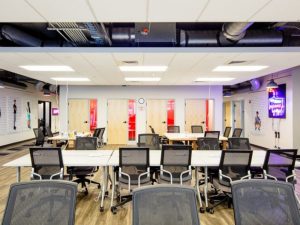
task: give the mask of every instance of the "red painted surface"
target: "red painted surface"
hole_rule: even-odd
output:
[[[135,100],[130,99],[128,103],[128,117],[129,115],[128,122],[128,137],[130,141],[134,141],[136,136],[136,117],[135,104]]]
[[[210,130],[209,123],[209,100],[206,100],[206,130],[209,131]]]
[[[97,125],[97,100],[95,99],[91,99],[90,102],[90,131],[94,131],[96,129]]]
[[[167,106],[167,125],[170,126],[174,125],[174,120],[175,114],[174,110],[175,104],[175,100],[173,99],[169,100],[168,99]]]

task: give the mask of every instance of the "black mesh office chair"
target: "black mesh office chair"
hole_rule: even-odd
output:
[[[154,129],[150,124],[149,127],[151,129],[151,133],[154,134],[155,134],[155,130]]]
[[[91,183],[96,184],[97,184],[99,189],[101,187],[100,183],[89,179],[86,177],[90,177],[99,169],[96,167],[69,167],[67,169],[69,175],[70,173],[70,175],[71,180],[72,179],[74,175],[77,179],[73,180],[73,182],[80,183],[83,189],[84,187],[85,189],[85,193],[87,196],[88,192],[87,185],[85,185]],[[76,140],[76,150],[96,150],[97,148],[97,138],[93,137],[77,137]]]
[[[219,141],[220,131],[205,131],[204,137],[206,137],[217,138]]]
[[[168,143],[168,139],[164,136],[159,136],[159,143],[162,144],[167,144]],[[151,133],[154,134],[156,134],[154,129],[150,124],[149,127],[151,129]]]
[[[237,225],[300,225],[300,215],[292,184],[278,181],[253,179],[255,180],[247,180],[232,182],[232,189],[235,223]]]
[[[51,129],[48,125],[46,128],[47,136],[50,137],[54,137],[54,134],[53,134]],[[58,141],[60,142],[56,142],[56,147],[62,147],[62,146],[67,144],[67,141]],[[47,140],[47,143],[52,144],[52,141],[51,140]]]
[[[97,128],[94,130],[93,137],[97,137],[97,139],[100,133],[100,128]]]
[[[17,183],[11,185],[2,223],[4,225],[32,225],[34,224],[39,225],[43,224],[52,225],[71,225],[75,224],[75,212],[76,200],[77,184],[72,182],[47,180],[49,181],[36,181]]]
[[[185,224],[194,225],[200,225],[197,209],[196,196],[195,190],[193,188],[181,186],[173,185],[155,185],[157,186],[146,187],[140,188],[133,191],[133,208],[132,225],[140,225],[144,224],[151,225],[156,225],[160,224],[169,225],[181,225]]]
[[[138,144],[137,142],[138,147],[145,147],[150,149],[151,150],[158,150],[160,149],[159,136],[158,134],[151,134],[147,133],[149,134],[139,134],[138,137]]]
[[[236,150],[234,149],[241,150],[251,150],[251,145],[250,147],[249,139],[247,138],[228,138],[228,141],[229,149]]]
[[[100,128],[100,133],[99,131],[98,139],[99,147],[103,146],[104,144],[103,135],[104,137],[105,128],[103,127],[104,128]]]
[[[45,141],[45,137],[42,130],[39,128],[33,128],[33,130],[35,137],[36,141],[35,145],[37,146],[41,146],[43,147]]]
[[[191,128],[192,133],[203,133],[203,127],[200,125],[192,125]]]
[[[31,179],[35,180],[50,179],[50,180],[55,179],[63,179],[64,173],[64,166],[62,157],[62,153],[60,148],[42,148],[36,147],[34,148],[30,148],[30,152],[32,167],[31,175]]]
[[[163,145],[161,153],[161,161],[159,179],[159,183],[171,183],[169,184],[178,183],[176,184],[190,183],[192,178],[191,161],[192,147],[188,145]]]
[[[180,133],[180,126],[168,126],[167,129],[167,133]]]
[[[197,147],[198,145],[197,149],[200,150],[220,150],[219,140],[218,138],[210,137],[204,137],[202,138],[198,138],[197,141]]]
[[[115,185],[112,190],[111,207],[111,212],[116,215],[117,211],[117,208],[123,205],[132,200],[132,194],[131,194],[133,190],[140,187],[144,185],[151,185],[150,171],[149,160],[149,148],[119,148],[119,167],[117,171],[118,175],[118,193],[120,194],[121,189],[126,189],[129,193],[129,195],[122,196],[120,195],[119,202],[115,205],[113,205],[114,194],[115,190]]]
[[[264,172],[264,177],[276,180],[288,182],[295,184],[296,180],[295,167],[296,158],[297,154],[297,150],[295,149],[283,149],[279,150],[268,150],[266,154],[265,160],[263,168]]]
[[[232,127],[226,127],[224,131],[224,132],[223,136],[228,138],[230,136],[231,128]]]
[[[243,129],[241,128],[234,128],[234,130],[232,136],[233,137],[237,137],[237,138],[241,137],[241,136]]]
[[[241,151],[235,150],[236,151],[226,150],[227,151],[222,151],[222,153],[219,168],[219,177],[213,179],[213,184],[216,188],[216,189],[220,191],[220,194],[214,196],[210,196],[210,203],[218,202],[207,208],[207,212],[214,213],[214,208],[224,202],[227,202],[230,208],[232,199],[231,190],[231,183],[236,180],[251,179],[250,167],[252,156],[253,151],[244,151],[246,150]],[[223,197],[220,200],[220,196]]]

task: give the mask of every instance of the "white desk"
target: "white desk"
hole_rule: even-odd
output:
[[[165,133],[164,136],[168,138],[171,141],[197,141],[197,138],[204,137],[204,133]],[[228,138],[221,136],[219,138],[220,141],[228,141]]]
[[[108,171],[107,165],[110,158],[113,153],[113,150],[62,150],[62,154],[64,166],[93,166],[98,167],[96,166],[103,167],[104,172],[102,179],[102,183],[101,200],[100,209],[103,210],[104,195],[106,190],[107,183]],[[11,161],[1,166],[8,167],[17,167],[17,182],[20,182],[21,178],[21,167],[32,167],[31,160],[29,153],[26,155]]]

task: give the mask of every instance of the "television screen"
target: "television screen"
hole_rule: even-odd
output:
[[[279,88],[274,88],[270,90],[269,89],[268,98],[268,104],[269,118],[286,118],[286,84],[282,84],[277,87]]]
[[[59,115],[59,109],[57,108],[52,108],[52,116],[56,116]]]

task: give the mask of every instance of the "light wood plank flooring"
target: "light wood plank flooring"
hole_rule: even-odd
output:
[[[131,203],[119,209],[117,214],[113,215],[109,210],[110,202],[109,198],[105,200],[105,211],[101,213],[99,210],[99,206],[100,202],[95,201],[99,193],[99,189],[96,188],[96,185],[89,185],[89,195],[87,196],[80,192],[80,188],[77,196],[76,219],[76,225],[131,225]],[[202,214],[199,213],[201,225],[234,225],[233,210],[226,207],[226,204],[215,209],[215,213],[212,215],[208,213]],[[10,184],[16,182],[16,168],[8,168],[0,167],[0,220],[2,220],[3,212],[6,204],[7,196]],[[0,166],[7,162],[28,153],[28,149],[15,152],[5,156],[0,156]],[[23,169],[22,170],[22,181],[29,181],[30,168]],[[118,149],[119,146],[106,146],[101,149]],[[99,171],[93,179],[99,180],[101,175]],[[296,190],[300,192],[300,186],[298,183]],[[300,174],[298,173],[298,176],[300,180]],[[1,148],[0,152],[4,150]]]

